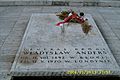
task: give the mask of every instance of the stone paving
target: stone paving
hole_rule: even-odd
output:
[[[27,26],[27,24],[32,13],[54,13],[58,12],[62,10],[65,10],[70,8],[78,12],[82,11],[83,12],[91,14],[93,17],[101,32],[112,52],[120,67],[120,8],[110,7],[77,7],[59,6],[12,6],[10,7],[0,7],[0,80],[9,80],[10,78],[9,74],[8,74],[12,64],[15,57],[15,55],[21,42],[22,38],[23,35]]]
[[[114,7],[120,7],[120,1],[118,0],[0,0],[0,6],[31,6],[35,5],[36,6],[37,5],[42,6],[40,5],[45,6],[52,6],[50,5],[55,6],[59,6],[57,5],[62,6],[92,6],[107,7],[111,6]]]

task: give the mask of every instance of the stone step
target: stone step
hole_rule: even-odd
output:
[[[34,6],[32,5],[37,6],[39,5],[40,6],[92,6],[107,7],[120,7],[120,1],[118,0],[0,0],[0,6]]]

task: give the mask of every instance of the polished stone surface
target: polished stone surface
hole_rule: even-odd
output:
[[[113,55],[110,50],[104,39],[95,23],[91,15],[87,14],[84,16],[88,19],[89,25],[90,23],[93,27],[92,30],[87,34],[89,35],[85,35],[82,31],[81,25],[76,23],[71,23],[68,25],[64,24],[65,32],[61,32],[61,27],[56,27],[55,24],[60,21],[56,15],[54,14],[33,14],[29,22],[24,35],[22,41],[21,45],[18,51],[14,62],[12,67],[11,71],[13,74],[14,75],[20,74],[26,72],[24,73],[29,75],[35,72],[37,72],[33,75],[37,75],[38,73],[43,76],[50,72],[57,72],[60,76],[60,72],[61,74],[64,72],[71,70],[110,70],[114,72],[119,70],[119,67],[113,56]],[[42,74],[42,72],[45,72],[45,74]],[[110,73],[113,75],[116,75],[114,74]]]

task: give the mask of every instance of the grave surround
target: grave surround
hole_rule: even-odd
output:
[[[60,21],[56,15],[54,14],[33,14],[31,17],[26,30],[19,49],[17,53],[12,67],[11,72],[13,76],[39,76],[64,75],[70,75],[65,73],[68,71],[73,70],[77,71],[86,70],[90,70],[94,71],[105,70],[111,71],[112,73],[107,75],[112,75],[117,74],[119,70],[119,66],[117,65],[116,61],[104,39],[101,33],[95,23],[91,15],[90,14],[86,14],[85,16],[93,27],[89,34],[87,35],[86,35],[82,32],[81,25],[76,23],[70,23],[70,25],[69,26],[65,25],[65,33],[61,33],[61,29],[60,27],[56,27],[55,24]],[[93,74],[96,75],[100,75],[98,74]],[[102,75],[104,74],[99,74]]]

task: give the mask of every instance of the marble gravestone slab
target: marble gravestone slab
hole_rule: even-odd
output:
[[[29,76],[42,75],[40,76],[49,75],[69,75],[65,72],[72,70],[80,71],[81,70],[106,70],[117,71],[119,68],[109,48],[99,30],[90,14],[86,14],[85,16],[88,20],[88,21],[93,27],[91,31],[90,31],[88,35],[85,35],[82,31],[81,25],[76,23],[71,23],[68,25],[64,24],[65,32],[63,33],[61,33],[61,29],[60,27],[56,27],[55,24],[60,21],[58,17],[54,14],[33,14],[31,17],[26,30],[24,36],[22,40],[21,45],[16,55],[16,57],[12,66],[11,73],[15,76],[24,75]]]

